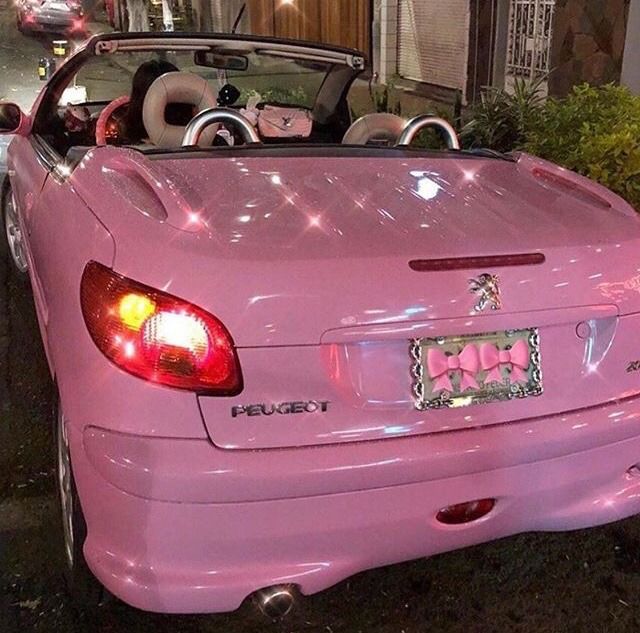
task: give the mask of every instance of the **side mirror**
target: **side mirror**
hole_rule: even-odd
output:
[[[13,134],[18,132],[25,118],[19,106],[13,103],[0,103],[0,134]]]

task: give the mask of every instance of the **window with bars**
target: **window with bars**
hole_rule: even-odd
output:
[[[548,74],[550,69],[550,54],[554,11],[556,0],[510,0],[509,36],[508,41],[507,64],[506,72],[508,76],[520,78],[527,80],[535,80]]]

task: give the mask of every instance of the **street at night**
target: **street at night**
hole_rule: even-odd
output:
[[[640,515],[605,525],[597,517],[589,519],[595,528],[562,532],[528,532],[424,558],[362,571],[330,588],[308,596],[296,595],[294,608],[281,620],[266,618],[249,597],[237,611],[223,614],[179,615],[141,611],[107,593],[99,608],[74,604],[64,586],[63,571],[67,562],[57,485],[55,426],[56,387],[52,382],[38,324],[29,277],[17,274],[2,229],[0,244],[0,633],[125,633],[214,633],[286,632],[335,633],[491,633],[619,633],[637,631],[640,627]],[[38,77],[39,59],[52,57],[53,33],[23,34],[17,28],[15,6],[0,0],[0,100],[14,102],[27,112],[44,84]],[[410,175],[422,174],[422,188],[403,199],[430,203],[449,183],[414,168]],[[250,234],[253,209],[260,204],[251,199],[232,230],[233,243]],[[102,5],[89,17],[87,35],[111,31]],[[396,113],[409,102],[412,109],[423,97],[408,96],[409,79],[398,91]],[[5,175],[6,148],[11,137],[0,136],[0,181]],[[580,202],[607,207],[597,193],[589,192]],[[462,102],[453,91],[454,98],[436,110],[450,112]],[[532,501],[525,514],[537,516],[536,495],[525,492]],[[278,173],[262,170],[269,175],[269,186],[283,185]],[[375,209],[381,218],[372,233],[389,220],[387,210]],[[312,216],[303,233],[318,227],[320,216]],[[464,171],[465,187],[475,187],[474,176]],[[245,322],[240,318],[231,329],[235,336]],[[465,287],[456,297],[466,299],[470,294]],[[247,348],[261,347],[248,336]],[[354,326],[356,317],[349,317],[341,323]],[[239,53],[232,49],[232,59],[238,66]],[[209,178],[193,179],[204,188]],[[123,65],[126,82],[133,73]],[[426,231],[430,227],[423,218],[419,227]],[[401,160],[415,160],[408,150]],[[470,152],[464,166],[477,159]],[[366,97],[366,81],[358,85]],[[267,441],[259,449],[276,448]],[[500,155],[500,165],[512,166]],[[58,209],[49,207],[45,213],[56,214]],[[627,292],[629,281],[618,283]],[[574,488],[583,491],[578,477]],[[294,397],[322,396],[302,393]],[[496,160],[484,155],[485,164]],[[286,261],[296,259],[286,251]],[[435,261],[447,262],[449,254]],[[447,297],[446,306],[457,303]],[[592,324],[600,316],[594,310]],[[589,403],[574,410],[591,408]],[[113,515],[114,526],[121,519]],[[98,84],[105,78],[96,74]]]

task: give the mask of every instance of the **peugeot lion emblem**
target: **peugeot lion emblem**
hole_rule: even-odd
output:
[[[469,291],[477,295],[478,301],[474,308],[476,312],[483,312],[489,305],[492,310],[500,310],[502,307],[502,303],[498,276],[485,273],[476,278],[469,279]]]

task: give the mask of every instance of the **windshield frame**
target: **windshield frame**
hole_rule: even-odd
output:
[[[228,44],[237,46],[243,44],[253,46],[256,52],[273,53],[303,60],[332,62],[316,98],[316,105],[323,97],[322,93],[335,75],[343,75],[344,86],[348,89],[365,67],[365,56],[356,50],[295,40],[291,40],[248,35],[193,33],[177,33],[153,33],[125,33],[97,35],[88,40],[82,48],[68,59],[54,74],[44,89],[33,115],[33,134],[39,134],[39,124],[56,108],[64,90],[86,62],[95,56],[118,54],[118,52],[136,51],[209,50],[212,46]]]

